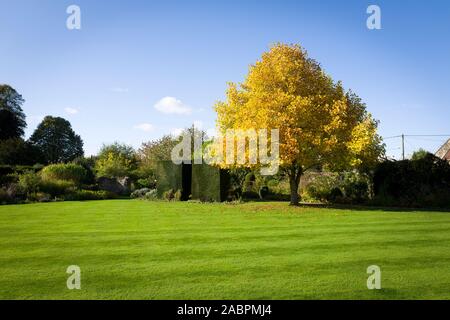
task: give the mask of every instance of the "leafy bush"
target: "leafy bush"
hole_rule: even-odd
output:
[[[98,177],[120,178],[129,176],[133,171],[137,169],[137,164],[138,162],[136,154],[133,147],[123,144],[115,143],[111,145],[104,145],[100,151],[95,166],[95,170]]]
[[[315,176],[311,182],[306,185],[304,195],[306,199],[314,201],[337,203],[346,203],[359,204],[368,202],[369,198],[369,178],[366,176],[356,171],[344,172],[339,174],[335,173],[326,173],[321,175]]]
[[[154,201],[158,199],[157,192],[157,190],[155,189],[153,189],[151,190],[145,194],[144,198],[145,200]]]
[[[182,199],[182,192],[181,190],[177,190],[174,195],[174,200],[177,201],[181,201]]]
[[[156,185],[154,177],[150,177],[146,178],[141,178],[136,181],[136,183],[137,187],[141,188],[154,189],[156,188]]]
[[[326,202],[331,201],[336,195],[335,189],[339,187],[339,178],[337,174],[327,174],[318,176],[310,183],[305,187],[306,195],[315,200]]]
[[[19,174],[15,173],[13,173],[9,174],[0,176],[0,186],[6,186],[12,183],[17,183],[19,180]]]
[[[272,201],[290,201],[290,196],[289,194],[275,193],[269,193],[265,198],[265,200]]]
[[[83,166],[71,163],[66,164],[53,164],[45,167],[41,170],[41,175],[44,180],[59,180],[70,181],[74,184],[78,186],[85,182],[87,178],[87,170]]]
[[[253,191],[247,191],[242,193],[242,198],[248,200],[253,200],[260,199],[260,197],[258,193]]]
[[[7,204],[12,202],[12,200],[7,191],[6,188],[0,188],[0,204]]]
[[[27,196],[27,202],[50,202],[52,199],[51,195],[46,193],[40,192],[34,192],[36,193],[32,193]]]
[[[64,200],[69,201],[83,201],[96,200],[100,200],[115,199],[116,195],[112,193],[106,191],[100,190],[102,191],[82,190],[77,190],[64,196]]]
[[[254,173],[252,171],[245,176],[244,182],[244,186],[243,187],[246,192],[250,191],[254,191],[254,189],[256,182],[256,177]]]
[[[62,196],[73,192],[77,189],[74,183],[70,181],[58,180],[42,180],[39,185],[39,190],[46,193],[50,194],[53,197]]]
[[[262,186],[259,190],[259,195],[260,199],[267,199],[265,198],[269,195],[270,191],[269,193],[269,188],[266,186]]]
[[[276,179],[271,179],[267,181],[266,185],[268,186],[271,193],[275,194],[286,195],[290,195],[290,190],[289,181],[286,180],[288,179],[282,179],[284,178],[280,177]]]
[[[369,188],[370,181],[368,177],[358,173],[359,172],[350,172],[344,174],[342,185],[343,196],[344,196],[346,201],[352,203],[364,203],[368,201],[370,197],[370,193]]]
[[[138,198],[142,198],[148,193],[152,190],[148,188],[143,188],[141,189],[135,190],[135,191],[131,193],[130,197],[134,199]]]
[[[163,195],[163,199],[168,200],[166,201],[171,201],[175,199],[175,191],[172,189],[169,190],[164,192]]]
[[[344,198],[344,194],[343,193],[339,187],[335,187],[330,190],[330,191],[326,196],[325,200],[328,202],[334,203],[343,202],[347,202],[347,199]]]
[[[11,183],[6,187],[6,191],[11,199],[15,202],[17,201],[24,200],[25,200],[26,196],[26,194],[19,185],[18,183]]]
[[[72,163],[78,165],[82,166],[86,171],[86,176],[83,182],[84,185],[89,185],[95,184],[95,179],[96,177],[94,172],[95,160],[96,160],[94,156],[90,156],[92,157],[79,157],[73,160]],[[84,186],[82,187],[85,188]]]
[[[30,171],[25,173],[24,173],[19,176],[19,182],[18,182],[20,187],[23,191],[24,192],[28,194],[35,193],[39,191],[42,180],[39,174],[35,174],[37,173]]]

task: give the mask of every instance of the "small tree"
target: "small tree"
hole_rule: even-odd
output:
[[[138,150],[139,166],[139,172],[140,176],[150,180],[153,182],[156,178],[156,171],[158,162],[163,161],[171,161],[171,155],[173,150],[182,140],[185,135],[191,136],[191,150],[194,151],[194,140],[197,139],[204,141],[208,139],[206,132],[197,129],[192,126],[183,130],[180,135],[175,136],[173,135],[164,135],[162,138],[147,142],[142,144],[141,148]],[[194,158],[196,154],[192,153],[192,158]]]
[[[41,179],[40,175],[32,171],[30,171],[23,173],[19,178],[19,187],[28,195],[35,193],[39,191],[39,187],[41,183]]]
[[[70,122],[62,118],[47,116],[39,125],[29,140],[32,144],[41,150],[47,163],[69,162],[78,157],[83,156],[84,153],[83,148],[83,142],[80,136],[75,133],[72,128]]]
[[[98,155],[97,160],[95,165],[95,169],[97,176],[101,177],[105,177],[116,178],[129,176],[133,171],[137,169],[137,165],[138,161],[133,147],[123,144],[117,143],[109,145],[104,145],[100,151]]]
[[[179,139],[174,137],[170,135],[166,135],[159,139],[150,141],[142,144],[141,148],[138,151],[138,156],[141,162],[141,166],[150,170],[155,170],[158,162],[161,161],[169,161],[171,158],[171,153],[173,148],[179,143]]]

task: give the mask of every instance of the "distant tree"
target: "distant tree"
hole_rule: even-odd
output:
[[[424,158],[430,153],[422,148],[418,150],[413,153],[411,160],[419,160]]]
[[[138,161],[134,148],[125,144],[121,144],[116,142],[116,143],[109,145],[104,145],[99,152],[95,166],[95,170],[98,177],[105,177],[116,178],[129,176],[137,169],[137,165]]]
[[[0,140],[0,164],[9,165],[33,165],[44,161],[41,153],[39,149],[27,142],[20,138],[13,138],[6,140]]]
[[[80,136],[74,132],[69,121],[59,117],[55,117],[47,116],[39,125],[29,140],[31,144],[39,148],[43,154],[47,163],[69,162],[78,157],[83,156],[83,142]]]
[[[26,127],[25,115],[21,107],[25,101],[20,94],[14,89],[8,85],[0,85],[0,140],[4,140],[14,138],[21,138],[24,134],[24,130]]]
[[[159,139],[150,141],[142,144],[141,148],[138,151],[138,155],[140,159],[142,166],[155,170],[157,161],[169,161],[171,158],[171,152],[174,147],[179,143],[179,139],[174,137],[171,135],[166,135]]]
[[[181,141],[186,134],[191,136],[191,149],[193,153],[194,151],[194,139],[201,138],[205,143],[208,138],[205,132],[196,128],[191,127],[183,130],[180,134],[176,136],[172,135],[166,135],[159,139],[143,143],[141,147],[138,151],[138,155],[142,166],[147,168],[156,169],[157,162],[162,161],[171,161],[171,154],[174,147],[181,142]],[[194,157],[194,153],[192,154]]]

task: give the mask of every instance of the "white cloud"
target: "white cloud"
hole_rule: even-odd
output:
[[[154,126],[152,124],[146,123],[141,123],[143,124],[139,124],[135,126],[134,125],[134,129],[140,130],[146,132],[150,132],[154,130]]]
[[[190,107],[184,104],[179,100],[174,97],[165,97],[160,100],[154,105],[154,108],[159,111],[166,114],[173,114],[184,115],[191,114],[192,111]]]
[[[78,113],[78,110],[74,108],[67,107],[66,109],[65,107],[65,112],[71,115],[74,115]]]

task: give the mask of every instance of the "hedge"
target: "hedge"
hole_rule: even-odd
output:
[[[182,189],[182,165],[177,165],[170,161],[161,161],[157,163],[156,173],[157,181],[157,193],[159,198],[162,198],[163,193],[171,189],[178,190]]]
[[[216,168],[206,164],[202,164],[200,165],[193,165],[192,172],[192,199],[204,201],[215,201],[219,202],[227,200],[230,183],[229,175],[227,171]]]

